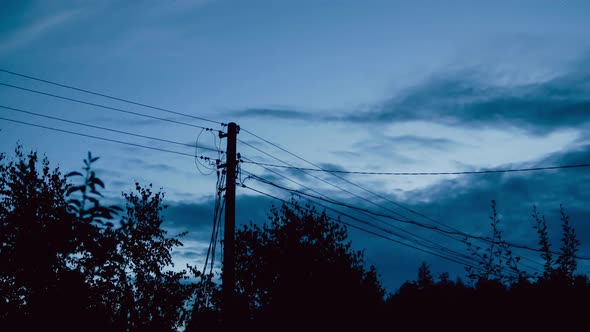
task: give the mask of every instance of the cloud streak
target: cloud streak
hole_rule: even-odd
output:
[[[435,138],[419,136],[409,135],[403,135],[401,136],[396,136],[386,137],[387,141],[393,144],[399,145],[412,146],[422,148],[443,149],[447,149],[454,145],[458,144],[451,139],[441,138]]]
[[[238,117],[253,117],[273,119],[292,120],[310,120],[313,118],[313,114],[301,111],[283,109],[265,108],[248,108],[248,109],[231,112],[231,115]]]
[[[54,14],[48,15],[40,20],[16,30],[4,37],[2,42],[0,42],[0,53],[17,50],[40,39],[40,38],[70,21],[79,15],[81,11],[78,9],[71,9],[69,10],[64,10]]]
[[[573,127],[590,122],[590,74],[581,61],[580,68],[573,68],[571,72],[543,82],[510,86],[495,85],[484,82],[481,74],[460,72],[450,73],[433,78],[411,88],[404,93],[393,97],[365,112],[357,112],[333,118],[335,120],[357,123],[390,123],[404,121],[426,121],[456,126],[483,127],[495,127],[502,126],[523,128],[533,133],[540,133],[566,127]]]

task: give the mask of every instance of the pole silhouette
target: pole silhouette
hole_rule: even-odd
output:
[[[235,297],[235,245],[234,241],[235,233],[235,206],[236,174],[237,164],[236,155],[237,135],[239,131],[239,126],[232,122],[228,124],[226,158],[226,196],[224,234],[223,275],[222,273],[222,310],[224,326],[227,331],[232,330],[232,326],[235,322],[236,318]]]

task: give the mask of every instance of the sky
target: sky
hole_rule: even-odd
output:
[[[536,167],[590,163],[590,31],[588,1],[429,1],[271,0],[86,1],[82,0],[26,1],[0,0],[0,69],[2,69],[219,122],[240,124],[238,153],[252,161],[301,167],[377,172],[452,172]],[[64,171],[79,170],[88,151],[102,158],[96,163],[97,174],[105,181],[107,199],[118,202],[121,192],[131,190],[135,181],[163,189],[167,198],[166,226],[172,234],[188,230],[183,247],[173,253],[178,266],[203,263],[212,225],[216,176],[202,174],[191,154],[217,158],[217,153],[185,145],[226,148],[214,133],[224,127],[213,123],[84,93],[0,72],[0,106],[181,143],[175,144],[87,127],[0,107],[0,151],[10,154],[17,143],[44,154]],[[347,204],[441,228],[450,227],[474,235],[489,236],[490,201],[496,199],[505,239],[534,248],[537,244],[531,215],[534,204],[547,218],[555,251],[559,248],[560,231],[559,208],[562,203],[581,241],[579,256],[590,257],[590,168],[580,168],[533,172],[435,176],[331,175],[320,172],[303,173],[294,169],[269,168],[243,163],[240,168],[281,186],[328,197]],[[375,265],[387,290],[393,293],[404,281],[416,279],[418,266],[425,260],[435,274],[447,271],[454,277],[465,277],[463,266],[416,249],[435,244],[439,250],[466,253],[466,244],[417,225],[385,218],[374,219],[341,207],[337,210],[380,225],[402,237],[372,229],[403,244],[349,228],[353,249],[364,250],[367,263]],[[261,223],[273,201],[245,188],[237,188],[237,224]],[[94,139],[12,122],[7,119],[185,153],[180,155]],[[241,175],[246,185],[285,200],[290,193]],[[519,249],[524,269],[534,272],[542,268],[538,253]],[[107,109],[36,93],[32,90],[111,107]],[[590,262],[581,260],[578,272],[590,273]],[[112,108],[168,120],[141,117]],[[364,226],[342,215],[342,221]],[[214,132],[203,131],[195,126],[213,128]]]

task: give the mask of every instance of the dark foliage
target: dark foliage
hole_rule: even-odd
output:
[[[545,218],[534,206],[532,215],[544,268],[542,275],[527,275],[518,266],[519,260],[503,237],[496,204],[493,200],[490,218],[491,236],[478,242],[466,241],[468,251],[478,264],[466,271],[471,284],[451,280],[447,272],[434,277],[426,263],[419,267],[416,281],[406,282],[395,294],[385,295],[375,268],[365,266],[363,252],[353,250],[345,228],[311,206],[302,206],[294,201],[271,209],[266,223],[261,226],[251,223],[236,231],[236,268],[238,321],[231,323],[243,330],[265,331],[374,330],[380,329],[431,330],[567,329],[584,325],[584,304],[590,297],[590,281],[584,276],[576,275],[579,242],[564,207],[560,207],[562,236],[559,251],[553,251]],[[105,185],[96,175],[91,165],[99,159],[89,154],[82,171],[62,175],[59,169],[51,169],[47,158],[40,159],[34,151],[26,155],[18,146],[13,161],[0,153],[0,328],[4,331],[174,331],[186,326],[186,331],[219,331],[224,326],[220,309],[220,287],[213,274],[203,275],[190,266],[186,270],[172,271],[172,250],[181,245],[180,236],[170,237],[162,227],[163,194],[136,183],[135,191],[123,194],[125,208],[103,205],[101,190]],[[188,281],[190,275],[197,277],[199,282]]]
[[[494,234],[487,249],[476,248],[474,256],[481,259],[480,270],[469,269],[468,277],[477,281],[471,286],[465,285],[459,279],[455,282],[449,280],[448,274],[442,274],[438,281],[433,282],[430,271],[425,263],[419,268],[417,281],[407,282],[393,295],[387,301],[387,312],[391,313],[400,328],[416,330],[442,329],[447,330],[546,330],[550,329],[563,330],[585,325],[585,303],[590,297],[590,283],[586,276],[575,275],[578,241],[564,209],[560,207],[563,236],[561,249],[556,260],[553,259],[545,218],[541,216],[535,206],[533,210],[534,227],[539,235],[540,253],[545,262],[543,275],[536,278],[519,274],[517,269],[511,268],[511,254],[499,231],[496,207],[493,201],[490,225]]]
[[[360,328],[367,328],[367,324],[376,323],[384,298],[384,293],[374,267],[365,268],[363,253],[351,249],[345,228],[328,219],[325,213],[320,213],[310,206],[302,207],[292,200],[290,207],[286,203],[280,208],[273,207],[270,212],[268,222],[261,227],[254,224],[245,225],[236,232],[236,269],[237,291],[241,299],[241,325],[250,330],[264,331],[277,330],[332,330]]]
[[[188,276],[186,271],[174,272],[166,269],[172,266],[171,249],[182,244],[177,238],[169,238],[161,227],[162,193],[153,193],[149,187],[136,186],[136,192],[123,195],[126,202],[126,215],[121,218],[118,227],[113,222],[122,208],[114,206],[103,206],[100,201],[103,182],[96,177],[91,165],[98,160],[89,154],[84,163],[84,173],[72,172],[63,177],[59,169],[51,170],[48,160],[44,158],[40,163],[35,151],[25,155],[20,146],[16,148],[15,161],[7,161],[5,155],[0,155],[0,267],[0,325],[2,330],[95,331],[172,331],[183,325],[188,313],[186,304],[192,298],[195,286],[184,281]],[[70,184],[66,177],[81,178],[81,184]]]

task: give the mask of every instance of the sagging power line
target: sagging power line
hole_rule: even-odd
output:
[[[128,114],[160,121],[167,122],[190,127],[202,129],[209,129],[205,127],[184,122],[153,116],[142,113],[127,110],[86,101],[79,99],[72,98],[51,93],[41,91],[4,83],[0,82],[0,86],[10,87],[11,88],[42,95],[48,96],[54,98],[59,99],[95,107]]]
[[[120,144],[153,150],[168,153],[192,157],[196,157],[207,160],[211,159],[210,157],[202,156],[196,156],[193,154],[186,153],[170,150],[153,147],[134,143],[112,139],[103,137],[80,133],[62,129],[47,126],[11,119],[0,117],[0,120],[12,122],[34,127],[60,132],[68,134],[101,140]]]
[[[326,218],[333,221],[361,231],[387,240],[402,245],[409,247],[422,252],[427,253],[452,262],[465,266],[468,266],[475,269],[479,270],[483,269],[481,267],[457,260],[453,258],[447,257],[439,254],[435,252],[431,252],[422,248],[393,239],[382,234],[380,234],[353,224],[345,222],[337,218],[326,216]],[[250,190],[257,193],[282,202],[291,206],[293,203],[256,189],[250,187],[242,184],[242,187]],[[364,223],[364,221],[360,219],[353,216],[347,215],[347,217],[362,223]],[[300,208],[310,211],[304,207]]]
[[[250,163],[262,166],[291,169],[338,174],[376,175],[406,176],[453,175],[463,175],[484,174],[501,173],[524,172],[540,171],[561,169],[582,168],[590,167],[590,163],[583,164],[563,165],[536,167],[525,168],[505,169],[492,169],[476,171],[437,172],[381,172],[359,171],[334,170],[319,168],[312,168],[298,167],[250,161],[243,161],[246,163]]]
[[[202,117],[189,114],[183,113],[160,107],[154,106],[144,103],[139,102],[102,93],[85,89],[71,85],[64,84],[19,73],[0,68],[0,72],[3,72],[11,75],[29,79],[48,84],[64,88],[97,96],[122,102],[134,105],[152,109],[173,114],[187,117],[203,121],[217,124],[226,125],[225,123],[220,122],[209,119]]]
[[[99,126],[71,120],[66,119],[29,111],[17,108],[0,105],[0,108],[12,111],[36,116],[63,122],[96,129],[113,132],[130,136],[154,140],[157,141],[184,146],[193,148],[198,147],[199,149],[223,153],[224,152],[217,149],[185,143],[164,139],[155,137],[132,133],[127,131],[118,130],[106,127]]]

